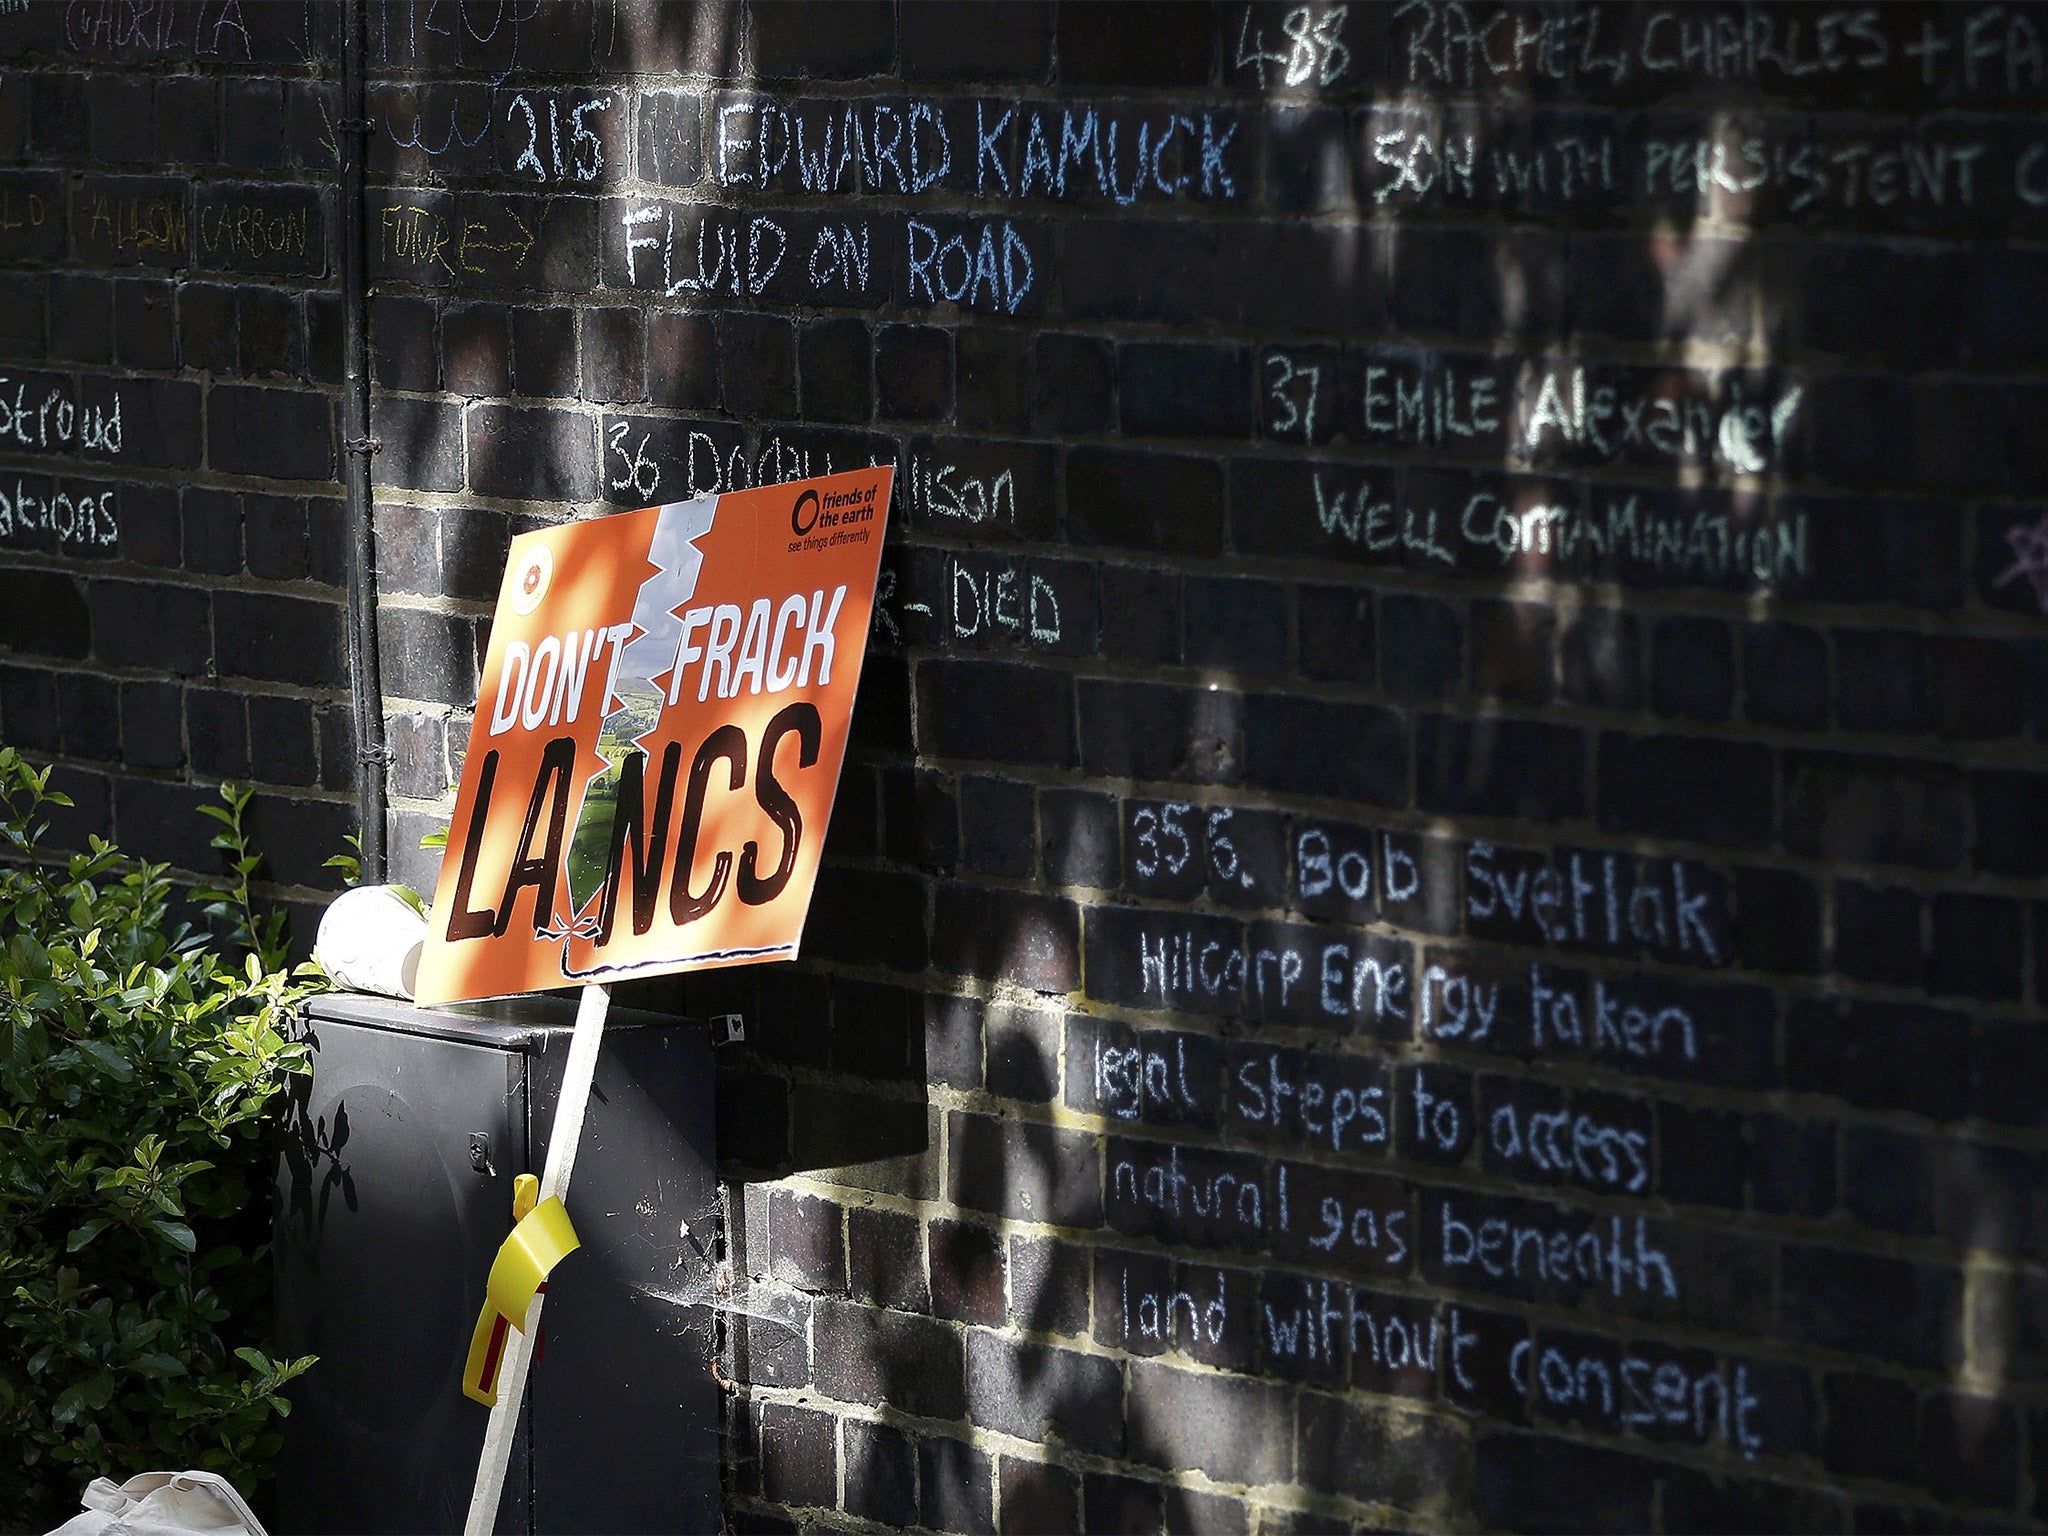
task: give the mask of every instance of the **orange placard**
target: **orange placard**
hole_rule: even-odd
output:
[[[894,471],[884,466],[568,524],[513,539],[415,992],[423,1005],[796,956],[842,762],[865,647]]]

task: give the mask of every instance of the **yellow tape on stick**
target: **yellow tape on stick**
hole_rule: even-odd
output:
[[[496,1402],[496,1381],[509,1327],[524,1330],[528,1309],[555,1266],[581,1244],[560,1199],[549,1198],[523,1214],[495,1256],[487,1281],[487,1298],[476,1325],[464,1371],[464,1395],[489,1406]]]

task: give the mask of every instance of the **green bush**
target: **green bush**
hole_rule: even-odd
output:
[[[248,795],[224,787],[214,845],[229,854],[230,885],[197,893],[238,959],[227,959],[211,934],[169,923],[172,888],[164,867],[130,859],[101,839],[61,863],[40,852],[50,809],[70,803],[12,748],[0,748],[0,1033],[0,1511],[48,1521],[69,1514],[89,1477],[186,1466],[224,1471],[248,1487],[266,1478],[280,1441],[271,1417],[289,1411],[278,1389],[313,1361],[275,1362],[260,1349],[268,1316],[266,1113],[306,1055],[279,1032],[297,1000],[317,985],[314,967],[286,968],[279,919],[257,920],[248,886],[258,862],[241,830]]]

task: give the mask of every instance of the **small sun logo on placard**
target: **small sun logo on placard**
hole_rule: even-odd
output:
[[[550,549],[544,544],[535,548],[522,565],[513,583],[510,600],[513,611],[522,616],[531,615],[539,605],[546,593],[550,583],[553,562]]]

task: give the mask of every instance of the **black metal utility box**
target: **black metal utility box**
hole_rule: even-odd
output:
[[[277,1174],[275,1249],[278,1353],[322,1357],[293,1387],[277,1498],[283,1533],[459,1532],[463,1524],[489,1410],[461,1395],[461,1373],[491,1259],[511,1227],[514,1175],[540,1171],[571,1034],[573,996],[425,1009],[382,998],[332,993],[310,1003],[302,1021],[313,1050],[312,1078],[300,1081]],[[714,1270],[720,1218],[715,1174],[711,1041],[703,1023],[612,1010],[567,1205],[583,1246],[555,1270],[497,1531],[504,1533],[717,1531],[720,1523],[720,1394],[712,1371]]]

